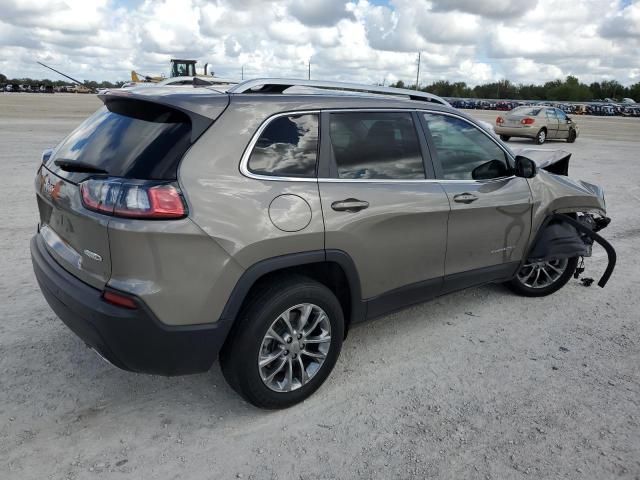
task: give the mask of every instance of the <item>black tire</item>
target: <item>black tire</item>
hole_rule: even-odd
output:
[[[541,145],[545,143],[547,134],[547,132],[546,128],[541,128],[536,135],[536,136],[533,140],[537,145]]]
[[[577,137],[576,132],[573,128],[569,132],[568,138],[567,139],[567,143],[573,143],[575,142]]]
[[[505,142],[509,141],[511,137],[507,135],[500,135],[500,139]]]
[[[241,311],[220,355],[221,368],[224,376],[231,387],[250,403],[260,408],[271,409],[287,408],[304,400],[316,391],[330,374],[339,356],[344,336],[344,318],[341,306],[333,292],[323,285],[307,277],[296,275],[278,277],[253,293]],[[324,361],[312,378],[304,385],[287,392],[278,392],[271,389],[262,380],[258,366],[258,358],[264,337],[274,321],[287,309],[303,303],[311,303],[321,308],[327,315],[331,328],[329,348]]]
[[[517,294],[528,297],[540,297],[549,295],[557,291],[567,284],[576,270],[579,258],[577,256],[572,258],[568,259],[566,268],[562,274],[554,282],[543,288],[533,288],[523,283],[517,275],[513,279],[506,283],[507,287]]]

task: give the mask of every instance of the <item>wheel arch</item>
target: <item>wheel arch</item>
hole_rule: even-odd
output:
[[[221,320],[227,322],[232,325],[236,320],[246,299],[265,282],[276,281],[278,277],[291,274],[303,275],[311,278],[326,286],[336,295],[343,309],[345,320],[345,337],[349,326],[366,318],[366,308],[361,296],[360,280],[355,264],[349,255],[341,250],[317,250],[294,253],[265,259],[247,268],[235,285],[221,315]]]
[[[577,209],[564,209],[561,214],[558,210],[546,216],[537,230],[522,259],[520,267],[532,256],[543,255],[539,252],[544,252],[544,256],[561,256],[565,257],[585,255],[583,236],[589,237],[593,241],[601,245],[607,253],[608,263],[606,269],[598,283],[599,287],[604,287],[612,274],[616,263],[616,253],[612,245],[595,232],[607,226],[610,220],[605,216],[603,221],[590,224],[579,221],[577,214],[591,209]],[[563,232],[554,232],[550,230],[559,225],[565,228]]]

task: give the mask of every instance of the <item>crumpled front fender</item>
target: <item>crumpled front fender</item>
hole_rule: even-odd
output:
[[[606,216],[606,207],[603,189],[597,185],[560,175],[551,174],[543,170],[539,170],[538,174],[529,180],[533,203],[532,232],[536,232],[546,217],[555,213],[562,213],[585,212],[595,213]]]

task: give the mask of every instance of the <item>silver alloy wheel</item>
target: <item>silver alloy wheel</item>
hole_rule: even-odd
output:
[[[546,138],[546,133],[544,130],[540,130],[538,134],[538,141],[541,145],[542,144],[545,142]]]
[[[559,279],[566,270],[568,263],[568,259],[557,259],[553,260],[536,262],[527,262],[522,266],[517,275],[519,281],[524,285],[531,288],[538,289],[548,287]]]
[[[261,379],[268,388],[277,392],[289,392],[303,386],[313,378],[323,365],[329,351],[331,340],[331,327],[328,316],[319,306],[308,303],[303,303],[290,308],[278,316],[269,328],[262,342],[258,358],[258,366]]]

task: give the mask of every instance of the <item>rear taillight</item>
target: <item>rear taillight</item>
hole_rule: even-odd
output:
[[[87,209],[108,215],[128,218],[151,219],[171,219],[182,218],[188,214],[183,197],[177,185],[164,182],[144,181],[108,178],[104,179],[94,178],[85,181],[80,184],[81,194],[83,204]]]
[[[536,121],[532,118],[526,117],[527,118],[523,118],[520,123],[524,125],[530,125],[534,123]]]
[[[504,123],[504,119],[500,116],[498,116],[496,120],[496,123],[499,124]]]

